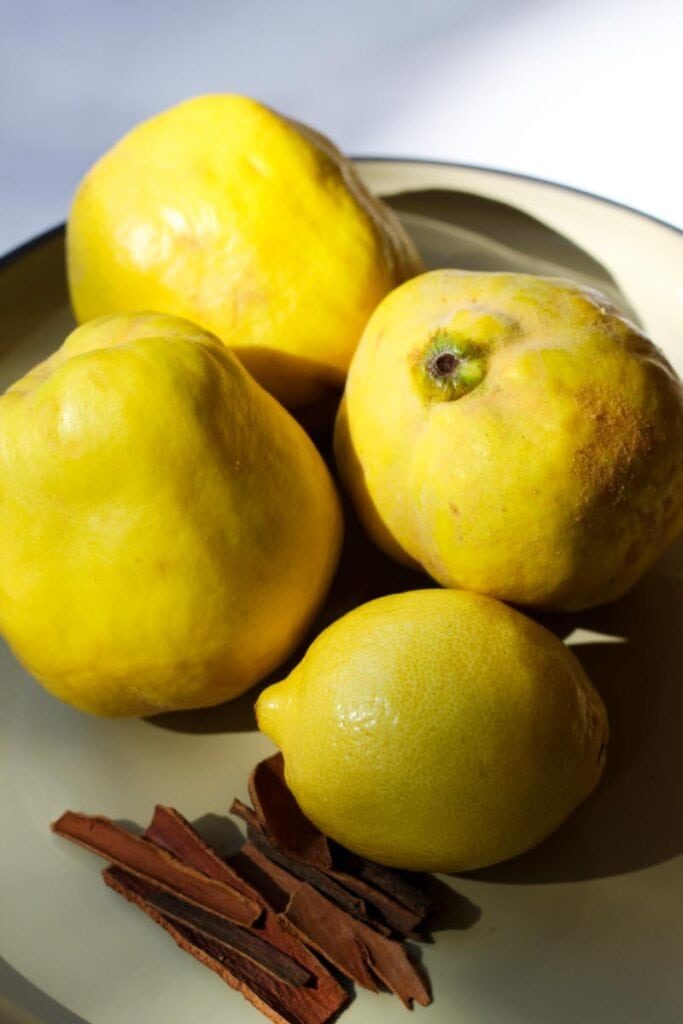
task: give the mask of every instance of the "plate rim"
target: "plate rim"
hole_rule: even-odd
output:
[[[561,182],[507,169],[478,164],[434,158],[365,154],[359,155],[351,154],[350,159],[355,164],[380,163],[425,166],[434,166],[485,174],[530,183],[598,202],[644,219],[668,230],[678,238],[683,238],[683,227],[679,227],[664,219],[622,202],[591,191],[566,184]],[[0,273],[9,265],[65,231],[67,222],[62,221],[14,246],[0,255]]]
[[[638,208],[595,192],[551,179],[488,165],[432,158],[363,154],[349,157],[354,164],[375,163],[386,163],[409,164],[421,166],[435,166],[486,174],[525,182],[546,187],[583,198],[590,199],[644,219],[671,231],[676,237],[683,237],[683,228],[653,214],[648,213]]]
[[[355,165],[386,164],[420,167],[439,167],[527,183],[558,192],[597,202],[642,219],[666,230],[679,240],[683,238],[683,229],[663,219],[621,202],[590,191],[559,182],[506,169],[442,159],[417,157],[364,154],[349,157]],[[16,1024],[23,1024],[23,1020],[34,1020],[36,1024],[47,1024],[52,1016],[49,993],[38,989],[39,1007],[30,1002],[24,1003],[24,992],[19,994],[19,1002],[7,991],[0,990],[0,1020],[16,1020]],[[0,273],[65,234],[66,223],[62,221],[34,235],[0,254]],[[67,1007],[58,1006],[58,1019],[75,1024],[87,1023]],[[20,979],[33,989],[33,983],[22,975]],[[15,1015],[5,1018],[4,1013]]]

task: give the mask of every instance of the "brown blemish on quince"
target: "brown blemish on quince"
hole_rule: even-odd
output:
[[[575,451],[572,470],[589,494],[599,493],[608,494],[615,500],[619,500],[629,473],[637,471],[639,462],[655,447],[657,439],[653,423],[647,419],[621,396],[612,394],[608,396],[599,388],[593,385],[587,385],[577,391],[576,398],[585,418],[590,424],[588,440]]]

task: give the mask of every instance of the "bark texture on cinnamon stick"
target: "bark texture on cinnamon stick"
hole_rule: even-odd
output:
[[[187,865],[218,881],[223,881],[243,891],[243,895],[258,901],[258,894],[250,891],[222,857],[217,854],[179,811],[172,807],[156,805],[152,819],[144,834],[148,840],[165,849]]]
[[[264,913],[252,930],[275,948],[285,954],[308,972],[311,979],[307,991],[296,997],[297,1003],[322,1002],[326,1007],[338,1002],[340,1007],[346,1002],[346,995],[330,973],[304,943],[282,926],[277,917],[257,888],[252,886],[209,846],[182,814],[173,808],[157,805],[151,822],[145,832],[145,836],[173,854],[189,866],[202,871],[209,877],[231,883],[246,896],[263,905]]]
[[[55,833],[76,843],[116,865],[174,895],[181,895],[188,901],[222,916],[235,923],[250,925],[261,915],[262,906],[225,882],[212,879],[183,863],[166,851],[143,838],[134,835],[104,816],[89,816],[68,811],[50,826]]]
[[[311,980],[311,975],[293,959],[266,941],[253,929],[243,928],[164,891],[149,890],[146,901],[166,918],[186,926],[213,942],[231,949],[257,964],[274,976],[290,985],[302,986]]]
[[[248,791],[256,814],[273,844],[291,857],[323,870],[334,867],[334,861],[330,841],[302,811],[286,783],[284,771],[284,758],[280,752],[256,764],[249,778]]]
[[[297,878],[313,885],[347,912],[363,920],[368,920],[367,909],[363,900],[355,895],[327,874],[307,864],[290,857],[270,842],[260,821],[253,810],[237,799],[232,802],[230,811],[247,823],[248,839],[256,846],[274,863],[279,864]]]
[[[428,986],[420,970],[412,961],[404,944],[381,934],[364,922],[352,917],[306,882],[301,882],[280,865],[273,863],[259,848],[247,842],[232,859],[232,866],[280,912],[280,919],[301,938],[351,979],[370,991],[378,991],[377,979],[409,1006],[415,1001],[426,1006],[431,1000]]]
[[[279,981],[252,961],[229,949],[220,947],[191,929],[168,919],[148,902],[147,897],[154,890],[138,878],[116,867],[105,869],[103,876],[107,885],[139,908],[165,930],[181,948],[217,974],[232,988],[238,991],[274,1024],[328,1024],[339,1012],[348,1000],[346,993],[330,978],[331,984],[320,984],[313,988],[304,987],[296,988]]]

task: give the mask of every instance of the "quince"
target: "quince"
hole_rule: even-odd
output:
[[[68,274],[73,305],[79,322],[107,313],[152,309],[192,319],[229,344],[260,383],[290,408],[319,403],[331,389],[341,389],[355,347],[371,312],[387,292],[420,269],[417,253],[392,211],[367,191],[350,163],[327,138],[244,96],[218,94],[193,98],[138,125],[96,163],[79,186],[70,214],[67,233]]]
[[[625,594],[683,526],[683,395],[680,382],[660,351],[599,294],[564,281],[517,274],[440,270],[412,279],[385,298],[369,322],[350,369],[336,437],[338,464],[368,530],[389,553],[421,566],[441,584],[485,593],[513,603],[569,610],[605,603]]]
[[[338,557],[342,520],[337,496],[328,471],[312,442],[290,415],[248,375],[235,357],[219,341],[192,323],[163,315],[109,316],[76,329],[54,355],[12,386],[0,399],[0,629],[23,664],[56,696],[81,709],[103,715],[136,715],[213,705],[238,695],[278,665],[298,643],[326,593]]]

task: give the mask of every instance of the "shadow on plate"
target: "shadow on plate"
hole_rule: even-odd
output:
[[[580,643],[572,648],[606,703],[611,731],[605,775],[595,792],[560,829],[534,850],[503,864],[468,874],[475,878],[491,882],[527,884],[570,881],[611,876],[646,868],[670,859],[683,852],[683,747],[680,730],[683,719],[683,631],[680,616],[683,599],[683,542],[657,568],[649,573],[630,594],[615,604],[555,620],[556,630],[580,628],[604,635],[605,642]]]
[[[568,238],[524,211],[499,201],[468,193],[434,189],[400,193],[387,198],[387,202],[400,216],[417,245],[428,268],[433,269],[449,265],[468,270],[518,272],[547,276],[565,276],[580,284],[600,290],[631,318],[636,319],[635,313],[608,270],[591,255]]]
[[[150,725],[176,732],[192,734],[207,734],[255,731],[257,727],[254,711],[254,703],[264,683],[253,688],[234,700],[218,706],[189,711],[168,712],[144,719]]]
[[[224,858],[234,855],[244,843],[245,837],[236,823],[232,818],[222,815],[207,813],[194,821],[192,825],[214,851]]]
[[[431,936],[437,932],[454,929],[459,930],[467,930],[478,922],[482,914],[481,909],[468,898],[433,875],[427,875],[427,889],[435,907],[426,922],[429,928],[429,934],[424,938],[427,942],[432,941]]]
[[[0,957],[0,1020],[5,1024],[31,1024],[41,1022],[52,1024],[89,1024],[86,1020],[53,999],[18,972],[4,959]]]

